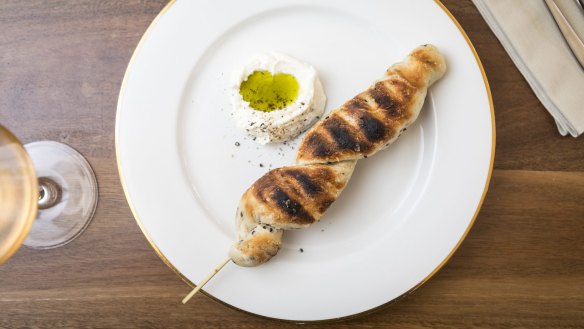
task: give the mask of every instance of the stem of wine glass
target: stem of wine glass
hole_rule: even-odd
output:
[[[38,180],[39,194],[38,205],[38,209],[46,209],[52,207],[60,200],[61,196],[61,189],[59,185],[53,180],[47,177],[39,177]]]

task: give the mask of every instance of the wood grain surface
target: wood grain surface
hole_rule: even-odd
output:
[[[100,202],[93,222],[82,236],[67,246],[47,251],[38,251],[23,247],[0,270],[0,328],[106,327],[199,328],[292,328],[298,325],[267,320],[235,311],[200,294],[184,307],[179,301],[190,289],[156,255],[137,226],[128,207],[119,181],[114,150],[114,122],[118,92],[129,59],[142,34],[167,1],[115,1],[1,0],[0,5],[0,121],[25,142],[48,139],[68,143],[85,155],[95,170],[99,182]],[[491,85],[496,114],[497,148],[491,185],[483,207],[469,235],[451,260],[436,276],[409,296],[386,308],[366,316],[334,324],[310,324],[305,327],[358,328],[584,328],[584,138],[560,137],[551,117],[542,106],[470,1],[444,0],[445,4],[463,26],[478,51]]]

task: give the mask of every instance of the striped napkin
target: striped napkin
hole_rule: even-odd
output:
[[[575,138],[584,132],[584,70],[574,56],[543,0],[472,0],[475,5],[529,84],[538,98],[555,120],[560,134],[564,136],[569,134]],[[584,10],[579,5],[576,9],[582,11],[584,20]]]

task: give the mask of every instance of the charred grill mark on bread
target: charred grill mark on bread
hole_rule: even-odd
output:
[[[345,184],[336,184],[332,186],[331,180],[334,174],[330,168],[323,167],[312,171],[305,170],[302,168],[286,169],[282,168],[281,173],[283,178],[288,180],[287,183],[294,196],[305,204],[307,210],[317,218],[320,218],[338,196],[331,192],[343,188]]]
[[[368,112],[363,112],[358,115],[358,122],[360,130],[364,134],[368,141],[374,143],[384,139],[387,133],[387,129],[383,123]]]
[[[314,223],[317,220],[310,214],[309,214],[303,206],[295,200],[290,197],[286,192],[279,188],[275,188],[271,195],[272,199],[276,204],[278,209],[286,214],[290,219],[294,223],[301,225],[306,225]]]
[[[368,90],[367,92],[373,99],[378,107],[383,110],[388,114],[390,118],[399,118],[402,112],[402,105],[400,101],[392,97],[385,86],[383,82],[377,82],[374,87]]]
[[[307,136],[303,143],[307,145],[306,147],[310,149],[315,156],[321,158],[328,157],[333,154],[333,150],[329,146],[327,140],[323,137],[322,137],[320,132],[315,132]]]
[[[312,178],[301,170],[295,168],[291,169],[287,168],[282,170],[282,175],[289,175],[295,178],[302,189],[306,195],[312,197],[316,196],[323,191],[321,186],[313,181],[313,178]]]
[[[331,147],[335,147],[342,150],[353,150],[357,152],[360,151],[360,145],[358,140],[351,131],[352,127],[347,124],[343,119],[338,116],[332,116],[323,122],[323,127],[328,133],[335,145],[331,145]]]

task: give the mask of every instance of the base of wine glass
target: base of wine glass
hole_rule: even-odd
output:
[[[93,171],[86,159],[78,152],[69,146],[61,143],[50,141],[40,141],[31,143],[25,145],[26,150],[33,162],[39,182],[39,207],[36,219],[24,243],[28,247],[39,249],[48,249],[62,246],[70,242],[80,235],[87,227],[93,217],[97,205],[98,197],[97,182]]]

